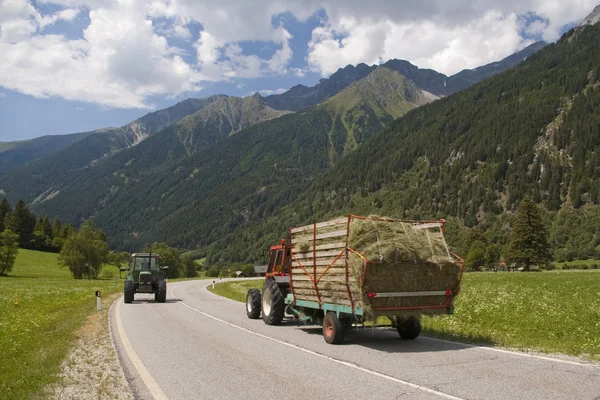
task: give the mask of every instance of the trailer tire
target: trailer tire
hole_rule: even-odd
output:
[[[421,324],[419,318],[413,316],[406,318],[396,318],[396,328],[401,338],[408,340],[413,340],[417,338],[420,334],[421,330]]]
[[[165,280],[163,279],[158,282],[158,290],[155,295],[155,300],[160,303],[165,303],[166,301],[167,288],[167,284]]]
[[[345,330],[344,326],[337,316],[335,312],[329,311],[325,316],[323,320],[323,334],[325,341],[329,344],[339,344],[343,343],[345,334]]]
[[[134,291],[135,291],[133,282],[129,280],[126,280],[124,284],[124,303],[131,303],[134,299]]]
[[[284,297],[277,283],[274,279],[266,279],[262,292],[261,305],[263,321],[268,325],[279,325],[283,319],[285,310]]]
[[[246,303],[247,317],[250,319],[257,319],[260,317],[261,309],[261,295],[258,289],[253,288],[253,289],[248,290],[246,298]]]

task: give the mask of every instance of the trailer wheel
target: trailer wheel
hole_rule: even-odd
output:
[[[258,289],[253,288],[253,289],[248,290],[246,298],[246,303],[247,317],[251,319],[257,319],[260,317],[261,307],[261,295]]]
[[[129,280],[126,280],[124,284],[124,303],[131,303],[134,299],[134,291],[135,291],[133,282]]]
[[[325,316],[323,320],[323,335],[326,342],[330,344],[341,344],[344,340],[345,331],[344,327],[342,323],[338,318],[335,312],[329,311]]]
[[[263,321],[268,325],[279,325],[284,317],[285,306],[284,301],[284,297],[279,287],[274,279],[267,279],[263,288],[262,295],[262,311]]]
[[[408,318],[396,318],[396,328],[399,334],[402,339],[410,340],[414,340],[420,335],[421,329],[421,324],[419,318],[412,316]]]

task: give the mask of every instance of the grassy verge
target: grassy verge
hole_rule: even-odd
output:
[[[457,298],[454,316],[423,317],[423,332],[430,336],[465,342],[497,345],[505,347],[582,356],[598,360],[600,355],[600,274],[595,271],[563,271],[559,273],[471,273],[464,276],[461,293]],[[214,293],[243,302],[248,288],[263,286],[261,281],[228,282],[216,285]]]
[[[229,298],[241,302],[246,302],[246,294],[249,289],[253,288],[257,288],[261,290],[264,283],[264,278],[257,280],[231,281],[223,283],[217,283],[214,289],[209,285],[209,291],[224,297]]]
[[[14,269],[8,277],[0,277],[0,352],[2,359],[0,366],[0,391],[3,399],[17,399],[40,397],[45,386],[57,382],[61,363],[76,338],[75,332],[83,323],[87,316],[95,312],[96,303],[94,291],[99,290],[104,294],[119,292],[122,287],[122,280],[115,283],[114,279],[86,280],[74,280],[67,268],[58,267],[56,254],[24,250],[20,250]],[[114,276],[118,277],[118,270],[113,267]],[[109,272],[112,267],[105,267]]]
[[[559,263],[555,263],[557,268],[566,270],[571,269],[575,269],[573,268],[579,269],[600,270],[600,260],[593,260],[590,259],[586,260],[580,260],[570,261]]]

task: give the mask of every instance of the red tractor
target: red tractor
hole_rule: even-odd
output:
[[[246,305],[247,303],[247,316],[252,319],[258,319],[262,313],[262,317],[265,323],[269,325],[279,325],[283,319],[286,307],[285,300],[290,291],[291,249],[291,245],[286,243],[286,239],[281,239],[280,244],[276,245],[270,247],[269,259],[267,267],[265,282],[263,288],[262,293],[257,289],[250,289],[247,294]]]

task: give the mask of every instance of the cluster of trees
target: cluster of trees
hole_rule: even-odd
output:
[[[45,251],[59,252],[64,244],[65,240],[73,234],[75,230],[71,224],[64,224],[56,217],[51,224],[47,216],[42,216],[38,217],[30,211],[28,205],[22,200],[18,200],[13,209],[5,196],[0,201],[0,231],[9,230],[18,236],[18,246],[22,248]]]
[[[57,252],[61,250],[66,239],[72,236],[74,232],[72,225],[63,223],[56,217],[52,224],[46,216],[36,217],[29,209],[24,200],[19,200],[12,208],[5,196],[0,201],[0,275],[5,275],[13,269],[19,247],[29,249]]]
[[[547,224],[544,219],[544,211],[527,196],[518,206],[515,214],[509,221],[507,238],[501,238],[505,244],[495,243],[491,230],[486,232],[479,228],[466,228],[456,219],[452,220],[447,227],[447,239],[453,250],[465,255],[465,261],[467,269],[476,271],[484,269],[497,267],[500,262],[510,265],[514,263],[522,267],[528,272],[532,266],[548,267],[553,258],[551,251],[550,234]]]
[[[59,255],[59,262],[63,265],[68,267],[75,279],[93,279],[97,278],[104,263],[108,261],[109,248],[106,242],[106,237],[103,231],[95,226],[91,220],[87,220],[77,232],[66,239]]]

